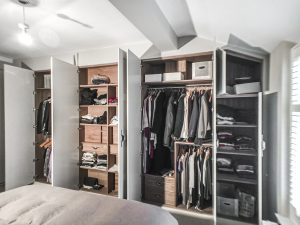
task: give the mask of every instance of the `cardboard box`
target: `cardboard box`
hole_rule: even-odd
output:
[[[163,76],[163,81],[177,81],[184,80],[184,74],[180,72],[174,72],[170,73],[164,73]]]
[[[234,85],[234,90],[235,94],[242,94],[253,93],[257,93],[261,91],[261,87],[260,82],[254,82],[250,83],[238,84]]]
[[[208,79],[212,79],[212,61],[206,61],[202,62],[198,62],[192,63],[192,79],[195,80]]]
[[[162,82],[162,74],[145,74],[145,83],[150,82]]]

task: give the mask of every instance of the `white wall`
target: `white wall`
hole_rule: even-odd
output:
[[[276,189],[273,194],[277,201],[277,211],[280,215],[289,217],[289,156],[288,152],[289,148],[289,114],[290,116],[289,107],[289,84],[291,56],[291,48],[296,44],[287,42],[282,42],[272,51],[270,59],[270,68],[269,91],[272,93],[278,93],[278,114],[277,129],[278,127],[277,139],[278,147],[272,154],[276,154],[276,162],[271,162],[271,169],[275,170],[275,175],[273,179],[277,180],[276,181]],[[272,187],[269,191],[273,192]]]

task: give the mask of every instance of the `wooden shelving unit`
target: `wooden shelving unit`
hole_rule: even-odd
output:
[[[99,117],[105,112],[107,113],[106,124],[90,124],[80,123],[80,137],[79,137],[81,145],[80,152],[80,163],[81,161],[81,157],[84,152],[93,152],[99,155],[107,155],[107,168],[105,169],[92,168],[80,166],[80,185],[83,186],[83,181],[85,177],[90,177],[97,178],[100,185],[104,185],[104,187],[99,190],[97,190],[82,188],[83,191],[85,191],[113,196],[118,196],[118,172],[109,172],[108,170],[118,162],[118,125],[110,125],[110,122],[113,117],[118,115],[118,103],[108,104],[108,98],[116,98],[118,95],[118,64],[114,64],[110,65],[107,65],[83,68],[80,68],[79,82],[80,84],[79,89],[89,88],[93,90],[97,90],[97,96],[105,94],[107,95],[107,104],[103,105],[79,105],[80,111],[80,116],[88,114]],[[97,85],[92,84],[92,77],[97,74],[104,75],[110,78],[110,83]]]

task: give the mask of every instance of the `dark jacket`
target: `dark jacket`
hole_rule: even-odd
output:
[[[184,120],[184,100],[185,94],[183,94],[179,97],[177,110],[175,123],[174,128],[174,137],[179,138],[181,134],[183,124]]]

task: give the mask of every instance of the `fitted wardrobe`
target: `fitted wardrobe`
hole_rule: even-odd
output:
[[[118,53],[118,62],[103,65],[83,66],[79,67],[59,60],[52,57],[49,61],[50,69],[43,71],[34,71],[8,65],[4,65],[4,84],[5,158],[5,189],[9,190],[24,185],[31,184],[36,181],[59,187],[105,194],[124,198],[126,194],[126,170],[125,166],[126,160],[125,129],[126,124],[124,119],[126,110],[126,97],[124,93],[126,82],[126,53],[120,49]],[[107,164],[105,169],[86,168],[82,166],[82,157],[85,152],[106,155]],[[95,90],[97,97],[103,93],[106,97],[106,103],[101,105],[91,104],[81,104],[80,96],[83,89]],[[81,122],[81,116],[88,114],[95,117],[101,115],[106,112],[105,124],[85,124]],[[107,75],[111,82],[104,84],[93,84],[91,80],[92,75]],[[95,180],[102,188],[94,190],[84,188],[84,181],[86,177]],[[109,103],[108,99],[114,99],[114,103]],[[109,122],[115,117],[113,125]],[[19,127],[15,130],[13,124]],[[114,166],[114,171],[108,170]]]
[[[133,108],[128,108],[127,123],[131,123],[131,129],[127,136],[127,155],[128,199],[138,200],[150,204],[161,206],[170,211],[176,210],[193,217],[210,216],[215,224],[262,224],[262,211],[263,161],[263,153],[264,147],[262,122],[263,102],[268,63],[266,55],[234,46],[227,46],[221,49],[211,52],[139,60],[137,57],[132,57],[136,66],[129,69],[128,77],[133,76],[136,83],[127,89],[128,102],[134,102],[135,112],[129,112]],[[208,67],[212,75],[201,79],[193,79],[194,64]],[[132,122],[141,117],[140,124]],[[188,116],[180,119],[180,113]],[[195,123],[199,124],[195,132]],[[135,89],[135,94],[131,93]]]

